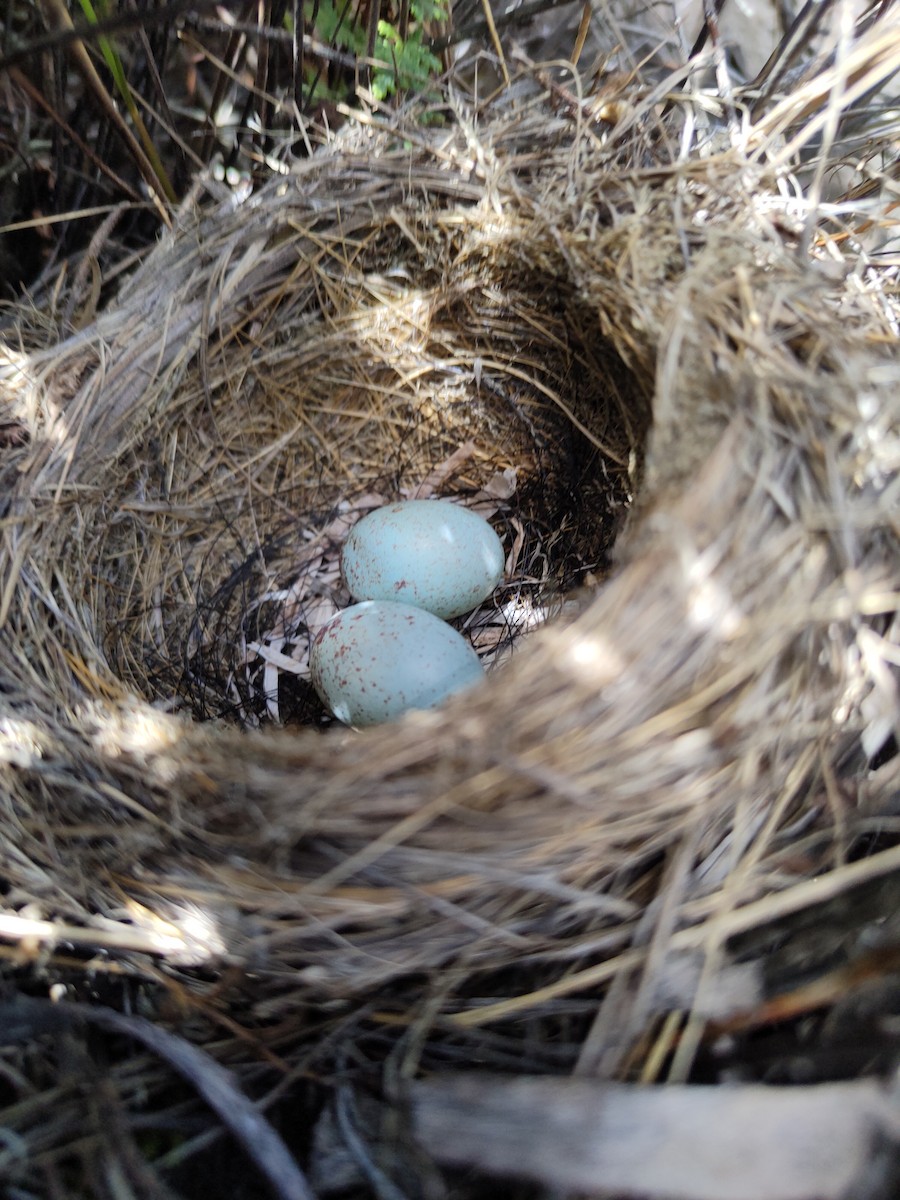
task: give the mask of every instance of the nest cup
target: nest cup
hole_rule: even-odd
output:
[[[486,606],[459,623],[490,667],[582,584],[602,578],[634,491],[649,417],[648,377],[628,368],[593,321],[586,321],[560,255],[535,264],[487,203],[423,174],[424,204],[386,159],[375,197],[359,203],[339,161],[312,184],[275,184],[253,201],[253,219],[266,234],[241,252],[245,261],[277,259],[264,282],[242,281],[226,315],[205,315],[206,340],[150,421],[133,412],[134,442],[117,462],[115,487],[90,523],[100,535],[89,553],[100,568],[90,596],[98,641],[116,677],[141,697],[201,720],[218,717],[251,729],[261,723],[321,724],[328,719],[308,680],[308,642],[329,616],[351,602],[337,571],[341,543],[355,520],[378,504],[427,494],[450,497],[486,513],[504,537],[510,563],[507,580]],[[217,238],[246,240],[244,212],[216,218]],[[164,273],[196,286],[198,265],[190,259]]]
[[[242,205],[184,217],[96,322],[60,346],[7,369],[8,393],[28,436],[6,464],[3,717],[19,748],[5,760],[16,854],[6,865],[11,909],[28,902],[66,924],[69,940],[177,968],[242,968],[241,1011],[261,1027],[318,997],[348,999],[407,978],[445,974],[441,1005],[463,1008],[468,981],[517,965],[502,987],[526,991],[629,944],[637,918],[658,893],[665,854],[689,843],[691,864],[711,863],[724,845],[743,900],[756,895],[755,868],[777,851],[777,835],[806,813],[822,837],[818,870],[828,870],[834,830],[827,780],[864,778],[873,747],[860,741],[887,693],[879,646],[890,626],[896,544],[885,501],[895,467],[891,419],[898,368],[884,348],[890,321],[876,290],[846,286],[795,252],[803,228],[792,225],[768,168],[721,159],[684,188],[675,168],[647,181],[614,146],[602,152],[581,123],[539,105],[481,125],[477,155],[463,125],[435,133],[355,132]],[[340,602],[333,567],[342,525],[375,497],[391,501],[437,479],[437,493],[483,504],[497,475],[516,471],[516,492],[492,504],[519,571],[494,607],[524,595],[534,609],[573,594],[571,610],[518,641],[478,693],[369,733],[299,728],[322,721],[298,674],[276,658],[299,662],[321,600]],[[714,865],[684,885],[700,911],[723,879]],[[868,780],[865,803],[878,810],[889,783]],[[251,730],[276,716],[298,728]],[[620,535],[634,495],[638,514]]]

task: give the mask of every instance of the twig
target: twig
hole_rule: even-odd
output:
[[[85,1022],[103,1030],[133,1038],[166,1062],[193,1086],[219,1118],[268,1180],[277,1200],[316,1200],[302,1172],[280,1137],[240,1089],[231,1073],[196,1046],[141,1017],[127,1016],[105,1007],[54,1003],[19,996],[12,1004],[5,1005],[0,1024],[8,1040],[22,1040],[41,1032],[73,1026]]]

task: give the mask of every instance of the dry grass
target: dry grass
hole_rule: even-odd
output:
[[[121,1005],[126,993],[222,1061],[237,1064],[251,1090],[272,1070],[323,1082],[349,1046],[357,1078],[402,1080],[449,1057],[526,1070],[579,1069],[606,1077],[687,1079],[710,1018],[754,1008],[758,993],[717,1001],[738,935],[895,873],[897,758],[878,754],[897,728],[898,398],[895,183],[878,168],[892,128],[869,130],[863,169],[824,207],[846,87],[874,87],[899,66],[895,19],[888,14],[818,78],[743,126],[707,95],[635,91],[611,126],[521,80],[495,105],[475,114],[459,104],[439,130],[399,120],[345,130],[332,146],[241,205],[189,208],[96,323],[45,352],[4,351],[0,392],[11,435],[3,457],[0,725],[6,956],[30,977],[65,981],[79,999],[86,971]],[[514,652],[478,693],[367,733],[300,727],[320,718],[294,695],[292,728],[272,729],[265,677],[246,672],[249,642],[298,659],[323,590],[340,599],[330,562],[345,515],[372,493],[391,498],[417,486],[470,440],[476,445],[438,489],[473,501],[500,471],[516,471],[517,487],[496,515],[518,567],[504,597],[567,603],[561,617],[532,632],[513,620]],[[80,1133],[104,1140],[68,1092],[52,1128],[22,1110],[10,1126],[25,1143],[31,1180]],[[117,1063],[111,1086],[126,1108],[136,1087],[162,1112],[170,1084],[156,1062]],[[707,135],[685,133],[712,106],[725,114]],[[685,958],[693,973],[674,1001],[664,997]],[[678,1038],[656,1025],[664,1011],[684,1014]],[[852,862],[874,831],[876,854]],[[608,559],[633,492],[633,513]]]

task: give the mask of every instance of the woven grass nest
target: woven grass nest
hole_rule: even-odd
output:
[[[4,350],[2,398],[9,436],[3,451],[0,743],[4,955],[10,976],[32,1001],[61,986],[69,999],[138,1013],[233,1068],[252,1095],[327,1087],[338,1061],[361,1086],[462,1065],[539,1075],[563,1071],[609,1079],[687,1078],[710,1013],[732,1012],[721,996],[735,937],[872,881],[895,878],[896,757],[898,386],[896,277],[863,235],[891,236],[873,197],[814,221],[786,180],[819,129],[804,96],[741,138],[712,130],[702,153],[681,155],[648,98],[619,113],[617,132],[534,88],[481,113],[448,106],[443,125],[357,126],[246,201],[190,206],[100,315],[56,346]],[[362,733],[328,723],[303,674],[310,632],[344,597],[335,563],[348,524],[371,505],[419,493],[482,506],[505,541],[508,577],[468,629],[489,665],[484,686],[437,709]],[[54,1119],[18,1112],[19,1182],[80,1137],[109,1150],[107,1121],[72,1088],[58,1092]],[[110,1065],[119,1100],[165,1111],[184,1101],[167,1062],[145,1049]],[[683,1034],[660,1041],[660,1013],[683,1013]],[[383,1195],[364,1170],[354,1186]]]

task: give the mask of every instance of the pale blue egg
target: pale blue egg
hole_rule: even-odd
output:
[[[438,500],[413,500],[386,505],[367,514],[351,530],[343,547],[341,563],[345,582],[354,599],[397,601],[412,604],[445,619],[468,612],[488,597],[504,575],[504,552],[499,537],[484,518],[458,505]]]
[[[342,610],[319,631],[312,643],[310,658],[311,679],[321,699],[340,721],[359,728],[395,719],[410,709],[432,708],[454,693],[475,684],[485,676],[478,655],[456,630],[429,612],[410,605],[392,602],[367,601]]]

